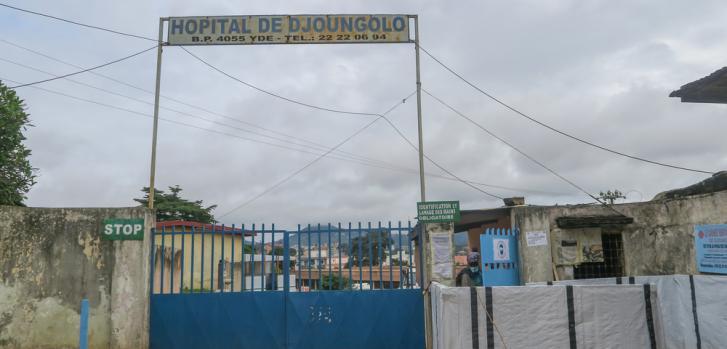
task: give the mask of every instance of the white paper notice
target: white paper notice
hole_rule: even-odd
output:
[[[510,260],[509,251],[509,239],[493,239],[493,260],[500,262],[507,262]]]
[[[453,277],[452,272],[452,238],[450,233],[432,233],[430,236],[433,264],[433,268],[432,273],[434,278],[441,277],[439,278],[450,279]]]
[[[530,232],[526,232],[526,242],[528,247],[539,246],[546,246],[548,245],[547,234],[543,231],[532,231]]]

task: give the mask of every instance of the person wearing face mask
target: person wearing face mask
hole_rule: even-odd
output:
[[[467,287],[472,286],[483,286],[483,279],[481,270],[479,264],[480,257],[479,253],[475,252],[470,252],[467,257],[468,267],[460,271],[456,277],[456,286],[463,286]]]

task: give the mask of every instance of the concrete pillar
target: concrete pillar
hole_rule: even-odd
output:
[[[429,223],[422,226],[421,232],[423,232],[422,240],[423,242],[422,251],[424,271],[422,288],[428,291],[429,285],[433,282],[437,282],[449,286],[454,286],[455,282],[454,255],[454,244],[453,240],[454,232],[454,223]],[[426,344],[427,348],[432,348],[432,320],[431,297],[430,292],[424,292],[424,299],[425,326],[426,338]]]

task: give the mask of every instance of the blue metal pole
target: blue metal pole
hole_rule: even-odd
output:
[[[183,292],[184,284],[184,279],[185,257],[185,245],[186,235],[183,227],[182,230],[181,234],[182,238],[181,256],[180,275],[180,285],[178,290],[178,294]]]
[[[165,227],[162,227],[161,240],[161,246],[162,254],[161,259],[162,257],[160,272],[160,292],[158,292],[164,294],[164,265],[166,260],[165,245]]]
[[[195,227],[191,227],[191,244],[190,269],[190,293],[195,291],[194,290],[195,285],[194,282],[194,268],[196,261],[194,256],[195,244],[195,238],[196,232],[194,228]]]
[[[316,263],[318,271],[319,278],[319,282],[317,287],[318,291],[322,289],[322,285],[323,277],[322,278],[323,266],[319,264],[323,262],[321,258],[321,231],[320,222],[317,226],[318,244],[317,242],[318,252],[317,259]]]
[[[331,252],[331,225],[329,222],[327,227],[328,243],[327,253],[328,265],[328,273],[329,289],[330,291],[333,287],[332,277]]]
[[[221,238],[221,261],[220,265],[221,269],[218,273],[220,278],[222,278],[222,280],[218,280],[218,286],[221,286],[221,292],[224,292],[224,271],[226,267],[225,256],[225,241],[226,237],[225,236],[226,232],[225,230],[225,226],[223,223],[222,227]]]
[[[361,226],[361,222],[358,222],[358,254],[359,276],[359,291],[363,290],[362,289],[362,281],[363,277],[362,264],[362,244],[363,242]]]
[[[234,259],[235,253],[235,229],[235,224],[232,225],[231,236],[231,260],[230,265],[231,287],[231,292],[234,292],[234,269],[235,257]]]
[[[244,291],[246,288],[246,277],[245,272],[246,274],[245,248],[246,244],[245,243],[246,234],[245,229],[245,224],[242,224],[241,229],[242,229],[241,250],[241,291]]]
[[[284,286],[283,293],[284,291],[284,314],[283,318],[285,329],[285,342],[287,348],[288,346],[288,327],[287,314],[289,291],[290,287],[289,276],[290,263],[289,244],[289,232],[284,230],[283,245],[283,274],[284,278],[283,282]]]
[[[383,266],[382,255],[383,257],[382,248],[382,230],[381,223],[379,220],[378,224],[377,243],[378,241],[377,256],[377,257],[379,265],[379,289],[383,289],[383,269],[382,271]]]
[[[251,263],[252,267],[251,274],[251,291],[255,291],[254,285],[255,275],[255,255],[256,251],[255,244],[255,237],[254,234],[251,243],[251,248],[252,246],[251,253]],[[252,229],[254,233],[255,231],[255,224],[252,224]]]
[[[369,290],[373,290],[374,289],[373,284],[374,286],[373,279],[373,255],[372,251],[371,230],[371,222],[368,222],[367,227],[368,227],[367,232],[367,237],[366,238],[368,246],[368,257],[369,275]]]
[[[402,252],[403,248],[402,243],[402,232],[401,221],[399,221],[398,224],[398,239],[399,243],[398,245],[399,259],[398,257],[399,263],[399,277],[400,279],[399,284],[399,288],[403,288],[404,283],[402,271],[402,263],[403,265],[402,256]]]
[[[156,246],[155,242],[156,234],[156,228],[151,228],[151,237],[150,242],[151,246],[150,261],[150,295],[155,293],[154,292],[155,274],[156,270],[155,263],[155,254]]]
[[[261,224],[262,237],[261,248],[262,246],[261,257],[261,261],[262,259],[261,266],[262,270],[261,275],[261,291],[265,291],[266,283],[266,278],[267,274],[265,262],[265,224]]]
[[[275,225],[273,222],[271,225],[271,256],[272,262],[271,260],[272,268],[272,289],[277,291],[278,287],[277,280],[277,262],[278,260],[275,249]]]
[[[348,257],[349,281],[349,290],[352,290],[352,286],[353,282],[352,275],[353,266],[352,249],[351,243],[352,241],[351,236],[352,226],[351,222],[349,222],[348,227],[348,249],[347,253]]]
[[[338,267],[339,275],[338,279],[339,287],[341,286],[342,278],[342,273],[341,252],[341,246],[340,248],[341,242],[341,234],[342,236],[341,229],[341,224],[339,221],[338,226],[338,244],[337,248],[338,252]]]
[[[175,239],[176,237],[175,232],[175,228],[176,227],[172,226],[172,231],[171,236],[172,240],[171,245],[171,254],[170,275],[170,293],[174,294],[174,278],[175,258],[175,250],[176,252],[175,245]]]
[[[284,290],[286,294],[286,299],[289,291],[290,286],[289,277],[290,262],[289,245],[289,232],[285,230],[284,234],[283,247],[284,258],[283,262]]]
[[[213,224],[212,229],[211,236],[211,240],[210,263],[210,292],[214,292],[215,288],[214,282],[215,276],[215,263],[214,259],[215,251],[215,239],[217,231],[217,227]]]
[[[298,276],[296,280],[297,290],[300,291],[303,285],[301,278],[302,276],[302,269],[301,264],[302,258],[302,252],[303,250],[301,244],[300,231],[301,233],[301,225],[298,223],[296,236],[297,238],[296,263],[296,268],[298,272]]]
[[[311,288],[312,277],[311,272],[311,227],[309,223],[307,228],[308,242],[308,256],[307,260],[308,274],[308,283],[309,291]]]
[[[88,326],[89,308],[89,304],[87,299],[83,299],[81,303],[80,323],[79,344],[79,349],[88,349]]]
[[[206,226],[202,225],[201,236],[201,256],[200,261],[201,259],[200,274],[201,274],[200,279],[200,292],[203,292],[204,286],[204,264],[205,256],[204,258],[205,250],[205,227]]]
[[[393,251],[392,248],[393,243],[391,221],[389,221],[388,224],[387,242],[389,249],[388,247],[389,252],[388,256],[389,260],[389,282],[389,288],[393,290],[393,281],[392,262],[391,264]]]

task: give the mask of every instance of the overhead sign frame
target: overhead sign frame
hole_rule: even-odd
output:
[[[354,43],[411,43],[408,15],[349,15],[331,14],[329,15],[269,15],[169,17],[167,28],[167,44],[171,46],[194,45],[198,46],[217,45],[256,45],[279,44],[331,44]]]
[[[164,46],[258,45],[281,44],[352,44],[413,43],[415,50],[419,164],[421,202],[426,202],[424,173],[421,98],[420,57],[418,22],[418,15],[388,14],[315,14],[313,15],[272,15],[163,17],[159,21],[153,126],[148,207],[154,209],[156,159],[162,55]],[[167,41],[164,40],[165,24],[167,24]],[[301,27],[291,28],[296,20]],[[412,22],[414,27],[413,37],[410,29]],[[233,30],[231,19],[237,23]],[[338,26],[333,30],[338,17]]]

